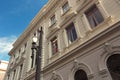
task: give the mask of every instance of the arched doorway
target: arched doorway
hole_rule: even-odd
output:
[[[86,72],[83,70],[79,70],[77,71],[76,71],[74,76],[74,80],[88,80]]]
[[[113,80],[119,80],[120,78],[120,54],[115,54],[111,56],[110,56],[107,61],[107,66],[109,71],[111,75]]]

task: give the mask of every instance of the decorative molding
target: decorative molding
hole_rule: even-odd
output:
[[[120,0],[114,0],[119,4],[120,4]]]
[[[104,70],[100,70],[99,73],[102,77],[103,78],[107,77],[108,76],[108,72],[107,69],[102,69]]]
[[[51,36],[56,35],[56,33],[60,28],[61,27],[57,26],[57,24],[55,24],[50,27],[49,28],[49,29],[48,33],[46,37],[48,40]]]
[[[91,3],[92,3],[93,0],[80,0],[82,1],[77,2],[79,1],[76,2],[81,3],[81,5],[79,5],[76,11],[79,13],[82,9]]]
[[[104,49],[107,53],[111,53],[112,51],[112,47],[109,43],[105,43],[105,48]]]
[[[75,59],[73,63],[73,66],[71,70],[75,73],[77,70],[81,69],[85,71],[87,75],[89,80],[93,79],[94,77],[94,75],[91,70],[86,64],[82,63],[80,63]]]
[[[86,75],[88,76],[88,80],[92,80],[94,77],[94,75],[92,74],[88,74],[90,75]]]
[[[70,10],[65,14],[60,17],[63,19],[61,23],[58,25],[61,27],[65,24],[67,24],[65,23],[71,20],[69,19],[72,19],[75,15],[76,17],[77,12],[72,10]]]
[[[28,80],[35,76],[35,72],[36,68],[31,68],[27,73],[26,71],[25,80]]]
[[[69,58],[72,55],[73,56],[74,54],[73,53],[77,52],[78,50],[80,50],[86,47],[87,45],[89,45],[90,43],[93,43],[94,41],[98,41],[98,39],[104,37],[107,34],[108,37],[108,34],[107,33],[110,32],[109,35],[113,33],[111,33],[112,31],[116,31],[117,30],[117,32],[119,31],[118,29],[119,29],[119,26],[120,26],[120,22],[118,22],[116,24],[112,25],[112,26],[101,33],[98,36],[94,37],[83,44],[74,49],[75,49],[69,52],[68,54],[65,55],[58,58],[58,59],[44,67],[43,70],[44,72],[47,72],[48,70],[51,70],[55,65],[59,63],[59,64],[61,63],[67,59],[69,59]],[[101,68],[102,66],[99,65],[103,65],[104,63],[102,63],[103,61],[102,60],[99,60],[98,67],[99,67],[99,69],[104,69],[104,68]],[[58,68],[65,65],[63,64],[57,66]],[[71,62],[71,60],[68,60],[68,62]],[[103,53],[103,56],[105,53]],[[116,35],[117,36],[118,34]],[[120,49],[119,50],[120,50]],[[75,54],[76,55],[76,54]],[[101,59],[101,58],[100,59]],[[104,60],[104,59],[103,59]],[[102,63],[102,64],[101,63]]]
[[[63,79],[59,76],[61,75],[56,74],[56,71],[53,71],[52,74],[52,76],[50,80],[61,80]]]
[[[80,65],[76,59],[75,59],[73,63],[73,66],[71,70],[74,71],[72,70],[77,70],[78,69]]]
[[[106,62],[108,58],[112,55],[116,54],[120,54],[120,46],[114,46],[109,43],[105,43],[104,46],[104,51],[100,56],[99,65],[99,69],[101,76],[103,74],[107,74],[107,69],[106,71],[107,67]],[[105,77],[106,77],[106,75],[102,76]]]
[[[110,53],[115,54],[112,52],[120,52],[120,46],[112,46],[111,44],[107,43],[105,43],[105,47],[104,50],[108,53]]]

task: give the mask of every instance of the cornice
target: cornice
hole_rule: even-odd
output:
[[[87,47],[87,45],[91,45],[92,43],[92,46],[95,41],[101,41],[99,40],[104,38],[103,37],[111,36],[109,35],[116,31],[117,32],[119,32],[120,30],[120,21],[118,22],[107,29],[97,35],[91,39],[90,39],[79,46],[73,50],[69,52],[69,53],[64,55],[64,56],[59,57],[58,59],[51,63],[47,65],[43,68],[43,72],[45,72],[53,69],[50,68],[52,68],[56,65],[61,64],[59,63],[63,63],[63,61],[67,61],[65,60],[71,57],[73,58],[73,55],[76,55],[75,53],[79,52],[77,51],[83,51],[81,50]],[[120,34],[119,35],[120,37]],[[117,35],[116,34],[116,36],[117,36]],[[101,44],[102,44],[102,43],[101,42]],[[74,53],[75,54],[73,54],[73,53]]]
[[[56,6],[56,2],[60,1],[58,0],[49,0],[47,4],[43,6],[43,7],[33,19],[25,30],[14,43],[13,46],[13,47],[9,53],[7,54],[11,55],[15,49],[19,46],[20,46],[21,42],[23,42],[23,40],[25,40],[28,36],[33,30],[33,28],[34,30],[36,26],[39,22],[40,21],[44,18],[43,17],[45,18],[45,16],[49,11],[49,9],[50,11],[55,4]]]
[[[22,57],[15,59],[17,60],[9,64],[9,67],[8,72],[14,69],[23,63],[25,59],[26,58],[22,56]]]

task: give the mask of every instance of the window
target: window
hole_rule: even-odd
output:
[[[10,74],[8,74],[8,80],[10,79]]]
[[[19,55],[21,53],[21,49],[19,49]],[[17,57],[18,57],[18,56],[17,55]]]
[[[63,13],[67,12],[69,9],[70,8],[68,2],[67,2],[62,6],[63,12]]]
[[[16,70],[14,70],[13,76],[13,80],[15,79]]]
[[[95,27],[102,22],[103,22],[104,19],[98,8],[97,8],[95,4],[94,6],[92,6],[89,10],[85,12],[87,18],[91,27],[94,28]]]
[[[56,23],[56,19],[54,14],[50,19],[51,21],[51,25],[52,25]]]
[[[25,49],[27,46],[27,41],[25,44]]]
[[[77,70],[79,71],[76,71],[74,76],[74,80],[88,80],[86,72],[82,70]]]
[[[20,67],[19,76],[18,76],[20,80],[22,74],[23,64],[21,64]]]
[[[51,41],[52,53],[53,55],[58,52],[58,48],[57,37],[54,37]]]
[[[68,41],[69,44],[76,40],[77,38],[77,36],[74,24],[73,23],[69,25],[66,29],[67,33]]]
[[[107,61],[107,66],[110,73],[113,79],[114,80],[119,80],[120,78],[120,54],[115,54],[111,56],[110,56]]]

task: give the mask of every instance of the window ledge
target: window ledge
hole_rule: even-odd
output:
[[[57,52],[49,58],[50,63],[51,62],[55,60],[59,57],[60,51]]]
[[[72,17],[76,16],[77,13],[76,12],[71,10],[71,11],[66,13],[65,15],[61,16],[62,20],[59,25],[60,27],[64,25],[65,23],[66,25],[66,22],[70,20],[71,18],[72,20]]]
[[[49,26],[50,29],[51,27],[56,26],[57,22],[56,20],[54,23]]]
[[[76,10],[78,13],[82,10],[83,10],[83,8],[90,4],[90,2],[91,4],[93,0],[85,0],[81,3],[82,4],[78,6]],[[77,0],[78,3],[80,3],[80,0]]]
[[[102,22],[94,28],[93,27],[91,31],[88,32],[92,32],[96,30],[105,25],[110,23],[111,21],[112,23],[112,16],[108,16],[110,17],[105,18],[103,22]]]
[[[74,49],[79,46],[80,42],[79,44],[77,43],[81,41],[82,38],[78,37],[80,38],[78,38],[73,42],[66,47],[65,47],[61,53],[63,55],[67,53],[68,53]]]
[[[69,45],[65,48],[68,49],[75,45],[81,38],[78,38],[70,44],[67,44]]]
[[[31,68],[28,72],[27,70],[26,75],[28,78],[30,75],[35,73],[36,68],[35,67]]]
[[[86,38],[91,37],[89,36],[94,36],[105,30],[110,27],[110,26],[113,22],[113,18],[114,17],[110,16],[106,18],[105,17],[104,21],[94,28],[90,28],[92,29],[86,32]]]
[[[46,38],[50,38],[51,36],[55,34],[55,32],[59,30],[60,28],[57,24],[56,22],[55,24],[51,25],[48,30],[48,34],[47,34]]]

